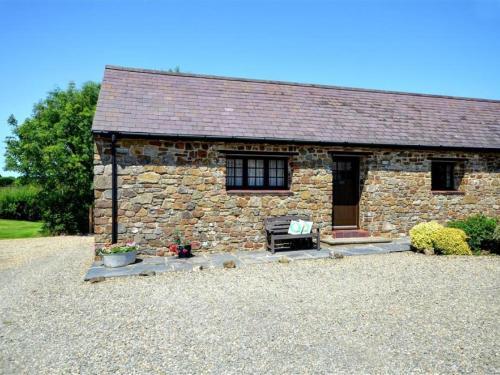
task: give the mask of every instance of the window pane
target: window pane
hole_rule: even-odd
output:
[[[453,170],[452,165],[448,164],[447,166],[446,164],[446,186],[449,190],[450,189],[452,188],[453,172],[452,172]]]
[[[226,182],[227,186],[243,186],[243,159],[227,159],[226,178]]]
[[[260,159],[248,159],[248,186],[260,186],[258,187],[264,186],[264,160]]]
[[[277,159],[273,160],[269,160],[269,186],[272,187],[283,187],[285,186],[284,179],[284,173],[285,161],[282,159]]]
[[[284,176],[285,169],[284,168],[284,163],[282,162],[278,164],[278,168],[276,172],[277,177],[279,177],[283,178]]]

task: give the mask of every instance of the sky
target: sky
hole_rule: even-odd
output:
[[[12,175],[4,170],[5,137],[11,133],[6,119],[12,114],[21,122],[30,115],[34,104],[56,87],[65,88],[71,80],[79,85],[86,81],[101,81],[105,64],[158,69],[179,68],[183,72],[325,84],[414,92],[500,99],[500,0],[388,0],[384,1],[268,0],[183,1],[73,0],[44,1],[0,0],[0,153],[0,175]]]

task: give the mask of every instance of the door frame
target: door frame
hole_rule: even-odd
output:
[[[332,154],[332,163],[339,159],[350,160],[355,160],[357,168],[356,169],[356,175],[355,179],[357,187],[357,195],[358,203],[356,207],[355,220],[356,218],[356,224],[352,225],[341,225],[339,226],[334,224],[334,220],[335,200],[334,198],[335,194],[335,184],[334,171],[332,167],[332,229],[348,229],[359,229],[359,225],[360,221],[359,219],[360,213],[360,206],[359,201],[361,196],[360,165],[361,158],[360,155],[344,154],[346,155],[338,154]]]

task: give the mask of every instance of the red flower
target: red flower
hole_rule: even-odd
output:
[[[178,245],[176,244],[171,244],[169,247],[170,251],[173,253],[178,254]]]

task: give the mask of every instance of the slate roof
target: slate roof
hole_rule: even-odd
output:
[[[250,139],[276,141],[288,141],[339,144],[345,143],[360,145],[384,145],[492,149],[500,149],[500,101],[359,89],[339,87],[185,74],[110,66],[106,66],[100,94],[92,129],[94,133],[114,132],[141,135],[207,137],[220,139]]]

